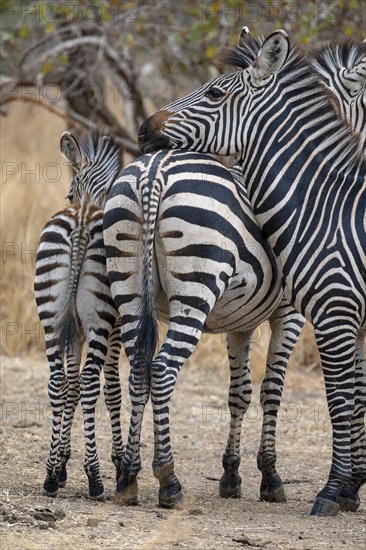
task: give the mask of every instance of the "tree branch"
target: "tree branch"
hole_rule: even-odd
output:
[[[1,85],[0,91],[1,95],[0,102],[1,106],[14,101],[20,101],[24,103],[30,103],[42,106],[44,108],[49,112],[71,123],[76,124],[84,128],[90,129],[94,129],[98,128],[98,125],[74,111],[66,111],[52,104],[45,100],[35,87],[33,91],[29,90],[25,90],[22,86],[13,83],[13,89],[10,94],[8,89],[4,95]],[[127,137],[122,137],[116,134],[116,128],[107,126],[104,128],[115,135],[117,140],[121,143],[127,152],[134,156],[139,156],[140,152],[137,146],[133,140]]]

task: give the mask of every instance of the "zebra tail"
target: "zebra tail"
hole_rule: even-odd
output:
[[[133,363],[135,368],[135,372],[142,384],[150,385],[151,373],[151,367],[158,341],[157,311],[154,291],[152,267],[153,267],[154,245],[155,229],[158,211],[160,195],[160,188],[156,182],[151,187],[147,186],[142,189],[142,197],[148,195],[148,200],[142,200],[143,210],[143,263],[142,300],[137,329],[137,333]]]
[[[58,346],[60,354],[64,356],[67,350],[72,354],[76,344],[80,344],[83,339],[83,332],[76,306],[76,297],[80,274],[89,240],[89,232],[83,230],[83,228],[76,228],[71,237],[71,266],[69,274],[68,288],[68,292],[64,306],[59,315],[57,321],[57,326],[56,337],[58,341]]]

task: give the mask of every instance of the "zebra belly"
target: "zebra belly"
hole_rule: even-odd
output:
[[[277,306],[281,299],[282,295],[282,291],[274,292],[271,300],[265,300],[261,304],[262,292],[253,293],[255,288],[254,284],[248,284],[248,281],[242,277],[238,277],[234,279],[229,287],[218,301],[209,316],[206,323],[207,331],[216,333],[225,332],[247,331],[254,330],[261,323],[268,319]]]

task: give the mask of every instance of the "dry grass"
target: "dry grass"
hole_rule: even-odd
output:
[[[41,230],[50,215],[64,206],[69,182],[69,170],[59,151],[59,139],[64,127],[63,122],[36,106],[18,104],[11,107],[10,115],[2,120],[1,131],[2,170],[1,207],[2,256],[1,271],[1,314],[2,328],[1,351],[9,355],[21,355],[33,350],[43,349],[43,334],[38,319],[33,294],[33,283],[36,247]],[[213,369],[222,368],[227,362],[225,339],[223,335],[205,335],[188,365],[196,362],[209,373]],[[311,328],[308,325],[291,358],[290,368],[297,368],[315,365],[319,363]],[[262,377],[265,367],[265,360],[269,338],[269,327],[265,323],[256,333],[252,350],[253,379],[257,380]]]

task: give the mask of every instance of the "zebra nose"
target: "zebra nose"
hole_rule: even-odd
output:
[[[163,135],[162,130],[162,124],[173,114],[168,111],[159,111],[143,122],[139,129],[138,140],[139,148],[143,153],[150,152],[154,150],[169,147],[169,138]]]
[[[139,140],[145,137],[148,132],[148,120],[145,120],[141,125],[140,127],[138,136]]]

